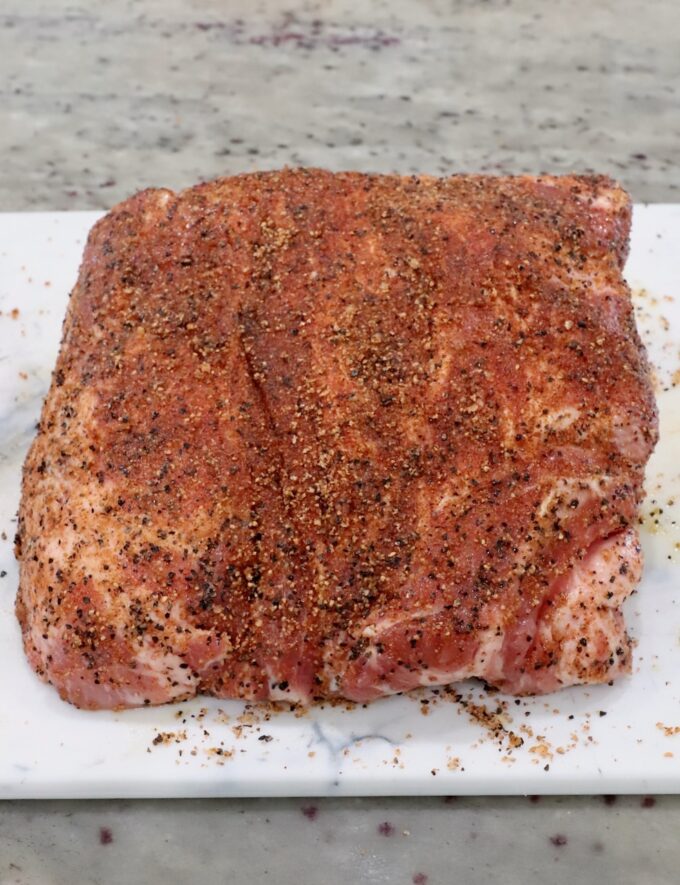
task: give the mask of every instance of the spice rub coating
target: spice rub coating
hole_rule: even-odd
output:
[[[65,321],[62,345],[37,434],[25,463],[17,540],[20,575],[17,609],[29,661],[64,698],[84,708],[110,708],[162,703],[204,693],[225,697],[300,700],[337,696],[362,701],[403,690],[476,676],[511,692],[545,692],[569,684],[608,681],[630,670],[631,650],[619,606],[639,580],[640,555],[635,526],[645,464],[657,438],[656,413],[648,370],[622,274],[632,210],[626,194],[606,177],[397,177],[303,169],[240,175],[182,191],[146,190],[116,207],[92,229]]]

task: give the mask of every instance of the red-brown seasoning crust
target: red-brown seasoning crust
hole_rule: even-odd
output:
[[[92,229],[65,323],[63,342],[38,434],[26,462],[17,543],[22,572],[17,607],[31,664],[68,699],[85,707],[157,703],[202,692],[241,698],[347,696],[358,700],[414,686],[423,670],[465,667],[498,611],[508,635],[550,604],[560,580],[591,543],[635,522],[644,465],[656,439],[656,413],[646,366],[622,274],[631,208],[625,193],[604,177],[514,178],[459,176],[443,179],[288,170],[227,178],[178,193],[148,189],[116,207]],[[601,488],[564,516],[560,495],[546,514],[538,507],[563,476],[601,479]],[[550,671],[561,651],[544,645],[505,651],[509,671]],[[403,619],[368,653],[366,627],[393,617]],[[564,429],[541,428],[541,415],[576,408],[579,417]],[[609,663],[596,660],[583,669],[583,681],[607,681]],[[621,423],[634,434],[628,448],[617,443],[614,424]],[[379,674],[367,667],[367,654],[380,656]],[[174,663],[161,675],[163,654]],[[549,674],[536,688],[551,689]]]

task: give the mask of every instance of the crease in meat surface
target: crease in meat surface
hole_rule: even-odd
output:
[[[300,701],[339,696],[358,701],[476,676],[510,693],[540,693],[575,684],[606,682],[631,672],[631,646],[620,607],[640,580],[641,554],[635,528],[645,464],[656,440],[657,420],[646,357],[636,331],[623,271],[630,223],[629,197],[610,180],[599,176],[407,178],[286,169],[227,178],[180,192],[146,190],[115,208],[92,229],[65,320],[62,346],[35,440],[26,459],[16,547],[21,569],[17,610],[29,663],[67,700],[90,709],[165,703],[203,693],[224,697]]]

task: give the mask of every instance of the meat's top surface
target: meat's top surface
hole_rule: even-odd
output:
[[[475,674],[514,691],[548,690],[572,682],[604,681],[628,669],[631,655],[618,608],[639,565],[633,532],[644,466],[656,438],[656,414],[647,368],[622,274],[631,209],[626,193],[603,177],[423,178],[286,170],[227,178],[180,192],[146,190],[115,208],[92,229],[66,318],[62,347],[36,439],[26,461],[18,537],[21,577],[17,608],[30,661],[68,700],[91,707],[163,702],[202,691],[231,697],[307,699],[335,694],[358,699]]]

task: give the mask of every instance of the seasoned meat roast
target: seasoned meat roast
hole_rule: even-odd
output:
[[[301,701],[337,696],[362,702],[395,692],[476,677],[513,694],[547,692],[569,684],[606,682],[631,671],[631,649],[620,607],[640,578],[641,562],[636,526],[645,464],[657,439],[657,420],[649,372],[622,273],[632,212],[627,194],[605,177],[398,177],[299,169],[240,175],[182,191],[147,190],[122,203],[94,226],[68,309],[60,353],[35,440],[25,463],[17,540],[20,575],[17,611],[30,664],[66,699],[83,708],[113,708],[165,703],[203,693],[220,697]]]

